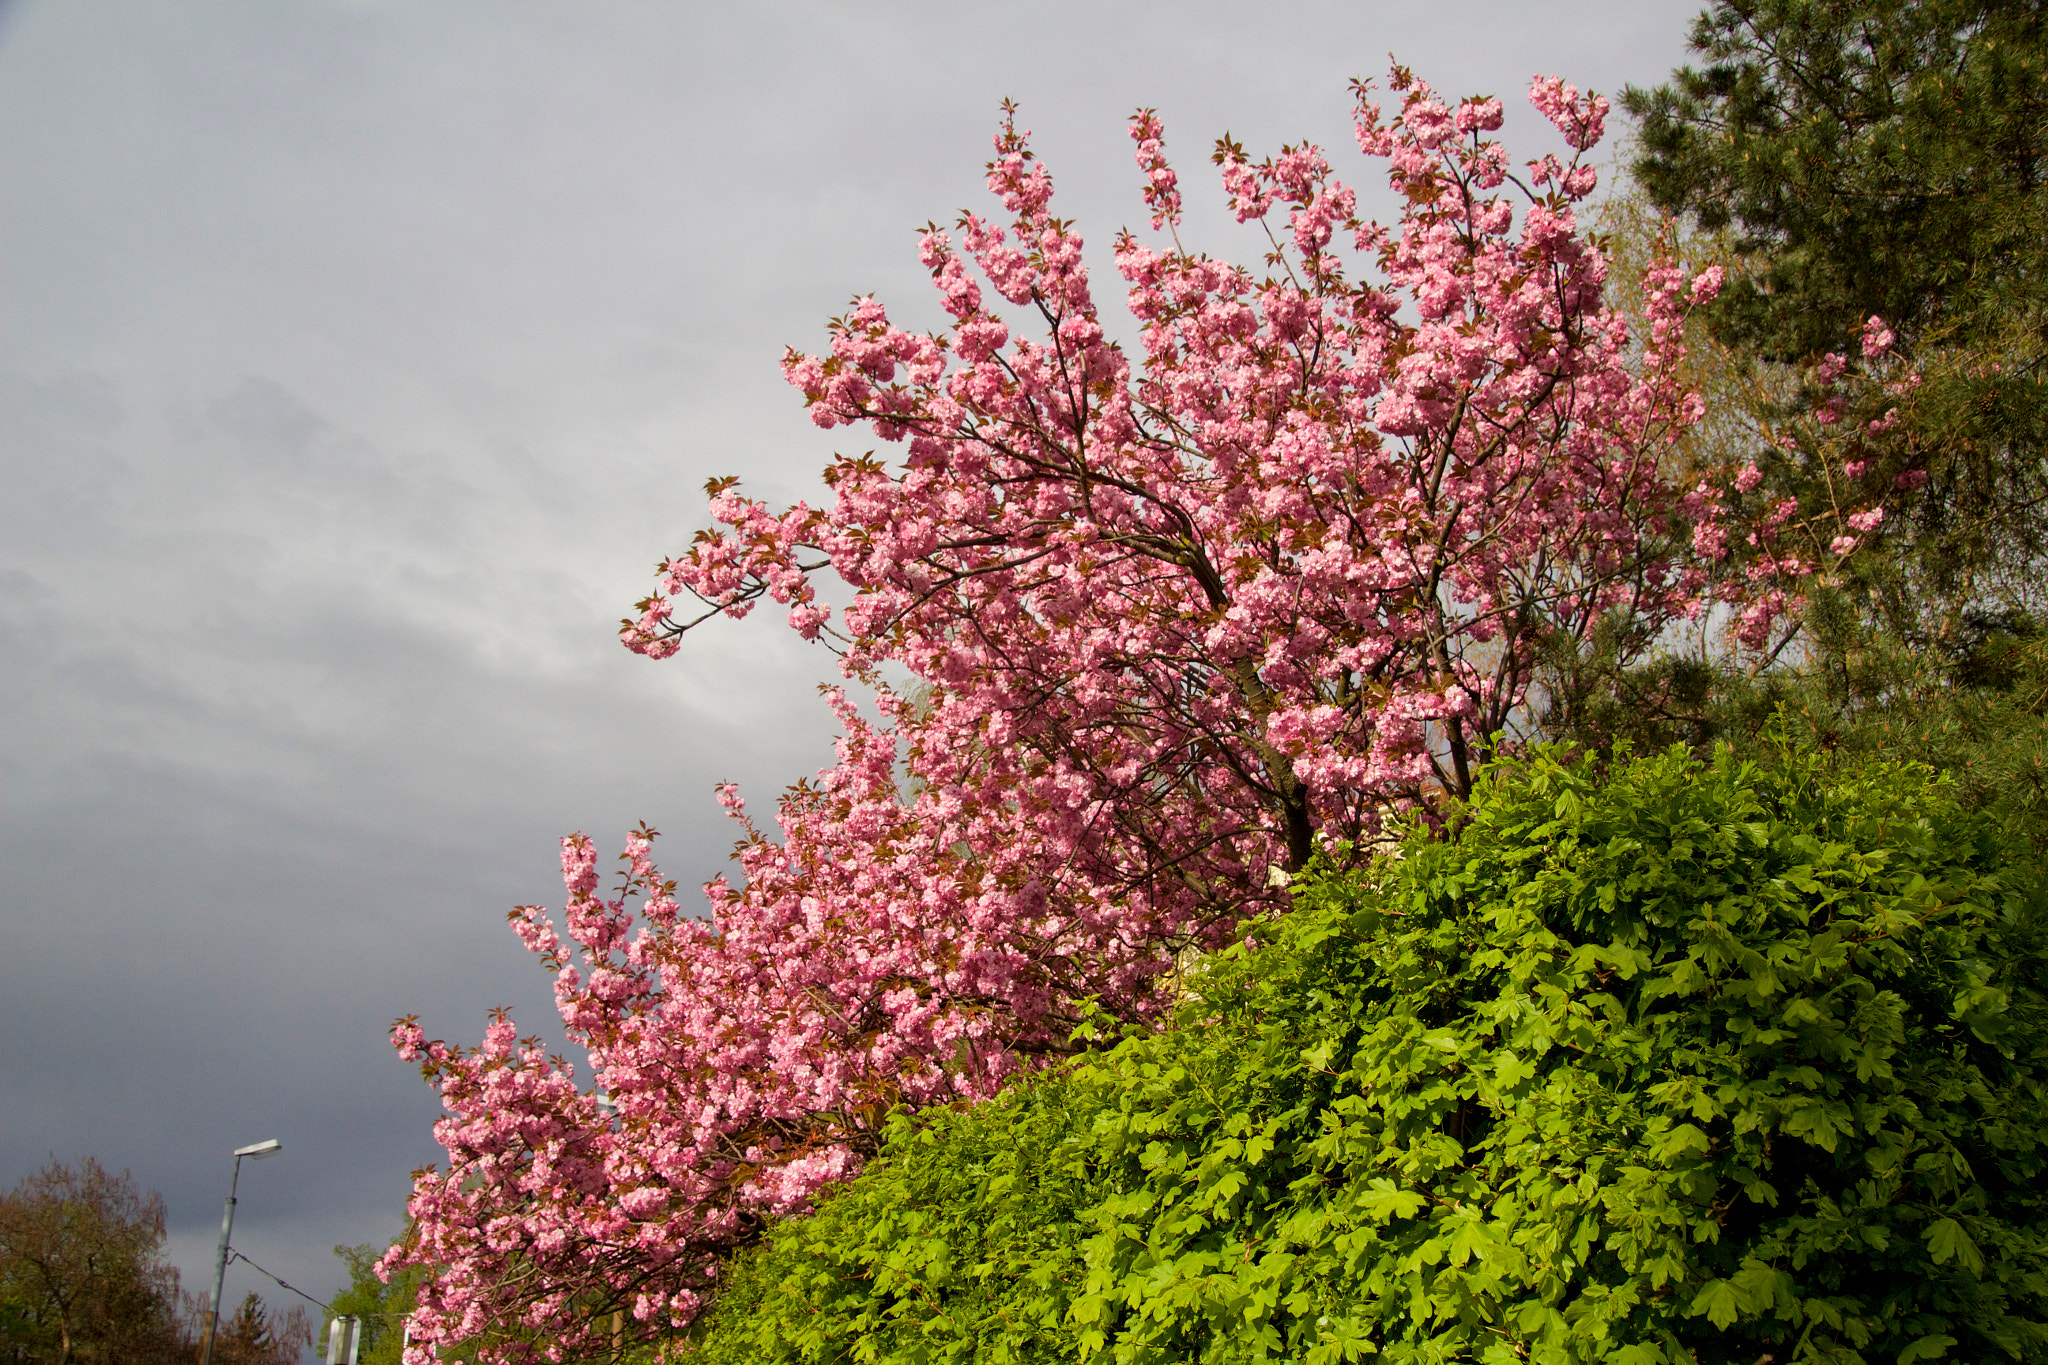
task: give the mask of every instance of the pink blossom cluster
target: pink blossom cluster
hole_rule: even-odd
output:
[[[1722,503],[1672,486],[1659,458],[1701,408],[1679,381],[1684,316],[1720,279],[1651,270],[1641,339],[1605,304],[1606,260],[1577,226],[1607,103],[1545,78],[1530,93],[1572,151],[1515,166],[1497,140],[1498,100],[1447,101],[1397,67],[1401,108],[1390,122],[1361,86],[1356,135],[1408,206],[1392,228],[1366,222],[1320,149],[1304,143],[1257,162],[1226,140],[1216,153],[1233,210],[1273,243],[1265,273],[1124,233],[1114,253],[1143,350],[1136,362],[1104,331],[1077,233],[1052,212],[1053,182],[1007,108],[987,178],[1006,215],[927,232],[919,249],[952,323],[939,334],[905,331],[870,297],[831,323],[829,350],[783,360],[819,427],[860,426],[905,450],[901,465],[843,457],[826,472],[832,505],[776,510],[715,481],[712,519],[621,632],[630,649],[662,658],[695,623],[776,601],[802,635],[832,641],[847,679],[875,697],[872,719],[840,692],[837,764],[784,796],[772,838],[729,789],[744,883],[712,882],[710,920],[683,917],[636,833],[619,895],[600,899],[589,841],[566,841],[567,941],[534,908],[513,925],[555,973],[562,1019],[590,1059],[592,1090],[499,1018],[474,1052],[429,1042],[409,1020],[393,1036],[442,1088],[447,1167],[417,1177],[414,1239],[385,1262],[435,1267],[414,1319],[416,1363],[432,1345],[480,1337],[488,1360],[561,1359],[604,1347],[615,1307],[643,1330],[688,1322],[717,1282],[719,1259],[860,1166],[890,1109],[972,1100],[1065,1051],[1091,1009],[1142,1022],[1163,1008],[1179,953],[1213,946],[1285,896],[1272,872],[1369,835],[1388,808],[1467,792],[1476,766],[1528,719],[1539,646],[1620,616],[1644,645],[1705,600],[1694,548]],[[1180,191],[1155,114],[1130,123],[1155,229],[1180,225]],[[837,621],[816,587],[827,570],[855,592]]]
[[[1746,464],[1722,491],[1701,489],[1701,529],[1694,542],[1709,565],[1728,556],[1727,529],[1732,521],[1745,525],[1749,550],[1734,575],[1721,574],[1713,595],[1734,608],[1733,641],[1767,664],[1800,636],[1807,590],[1836,576],[1847,558],[1868,545],[1887,519],[1886,497],[1915,490],[1927,482],[1926,470],[1906,468],[1883,479],[1873,443],[1900,424],[1900,410],[1886,400],[1911,395],[1923,379],[1895,349],[1896,335],[1880,316],[1872,315],[1859,327],[1860,361],[1843,352],[1829,352],[1806,368],[1807,413],[1761,433],[1784,457],[1818,473],[1817,485],[1803,500],[1767,488],[1761,499],[1753,496],[1768,480],[1756,461]],[[1882,412],[1859,421],[1844,419],[1881,408]]]

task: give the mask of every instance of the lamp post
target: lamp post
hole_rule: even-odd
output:
[[[234,1162],[230,1191],[224,1210],[223,1224],[219,1245],[216,1278],[212,1300],[212,1309],[202,1351],[201,1365],[210,1365],[211,1352],[217,1332],[223,1292],[225,1271],[229,1257],[230,1235],[236,1200],[240,1161],[245,1157],[260,1161],[282,1151],[281,1143],[275,1138],[237,1149],[233,1152]]]

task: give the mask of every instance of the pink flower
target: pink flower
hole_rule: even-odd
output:
[[[1484,99],[1466,100],[1459,105],[1456,114],[1456,128],[1462,134],[1468,134],[1478,131],[1494,131],[1502,128],[1504,111],[1500,99],[1488,97]]]
[[[1556,77],[1538,77],[1532,84],[1529,94],[1530,102],[1552,122],[1575,150],[1583,151],[1600,141],[1604,131],[1604,119],[1610,108],[1606,98],[1589,95],[1582,99],[1576,87]]]
[[[1566,195],[1575,199],[1583,198],[1591,194],[1598,184],[1598,168],[1590,165],[1582,165],[1575,168],[1565,174],[1561,182],[1561,187]]]
[[[1136,159],[1147,180],[1142,194],[1147,205],[1154,210],[1151,224],[1155,232],[1167,223],[1178,223],[1181,213],[1181,197],[1177,185],[1177,176],[1165,159],[1163,148],[1164,128],[1153,110],[1145,109],[1132,116],[1129,134],[1137,145]]]

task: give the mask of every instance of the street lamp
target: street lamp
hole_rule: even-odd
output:
[[[201,1365],[209,1365],[221,1307],[225,1271],[229,1257],[230,1235],[236,1200],[235,1194],[238,1183],[240,1161],[245,1157],[260,1161],[282,1151],[281,1143],[275,1138],[237,1149],[233,1152],[234,1162],[230,1191],[224,1210],[223,1226],[219,1245],[216,1281],[213,1292],[211,1315],[204,1340]]]

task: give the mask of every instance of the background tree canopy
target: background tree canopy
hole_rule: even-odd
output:
[[[11,1365],[68,1361],[149,1365],[186,1359],[193,1341],[180,1317],[178,1275],[164,1258],[164,1210],[160,1195],[139,1190],[125,1172],[112,1175],[89,1156],[75,1168],[56,1160],[0,1197],[0,1359]]]
[[[178,1272],[166,1259],[163,1198],[155,1192],[139,1190],[125,1171],[115,1176],[88,1156],[76,1168],[56,1160],[0,1197],[0,1364],[18,1365],[189,1365],[199,1360],[211,1305],[203,1295],[181,1295]],[[211,1358],[222,1365],[293,1365],[313,1338],[307,1314],[296,1307],[274,1318],[259,1296],[251,1292],[235,1310],[224,1310]]]
[[[312,1344],[313,1332],[306,1311],[296,1305],[280,1317],[274,1318],[258,1294],[250,1292],[232,1313],[223,1312],[211,1358],[222,1365],[297,1365],[303,1348]]]
[[[402,1318],[414,1305],[422,1272],[416,1268],[399,1269],[388,1281],[378,1276],[374,1265],[388,1248],[372,1244],[335,1246],[335,1254],[343,1263],[349,1275],[349,1286],[332,1298],[328,1309],[332,1316],[354,1316],[362,1319],[357,1365],[399,1365],[403,1341]],[[325,1348],[327,1325],[322,1324],[315,1346]]]
[[[1730,0],[1700,15],[1691,40],[1707,64],[1678,71],[1666,86],[1627,90],[1622,102],[1641,125],[1634,175],[1662,208],[1689,214],[1707,231],[1733,227],[1759,268],[1733,286],[1718,308],[1723,333],[1786,359],[1834,349],[1872,312],[1881,314],[1909,340],[1931,335],[1958,341],[1997,326],[1993,309],[2041,296],[2044,156],[2048,156],[2048,68],[2041,6],[2018,0]]]
[[[1655,204],[1710,233],[1726,232],[1736,272],[1711,314],[1716,336],[1753,360],[1787,363],[1848,351],[1866,318],[1881,315],[1924,377],[1924,388],[1879,398],[1870,418],[1895,401],[1904,420],[1893,435],[1828,467],[1813,450],[1782,452],[1759,442],[1766,506],[1786,495],[1810,504],[1842,482],[1841,463],[1858,458],[1873,488],[1893,488],[1882,554],[1866,554],[1851,576],[1852,596],[1884,631],[1958,655],[2015,619],[2039,614],[2048,401],[2040,383],[2048,234],[2048,15],[2025,0],[1729,0],[1700,15],[1691,40],[1706,64],[1677,71],[1665,86],[1627,90],[1622,104],[1640,123],[1633,175]],[[1925,483],[1894,488],[1899,475]]]

